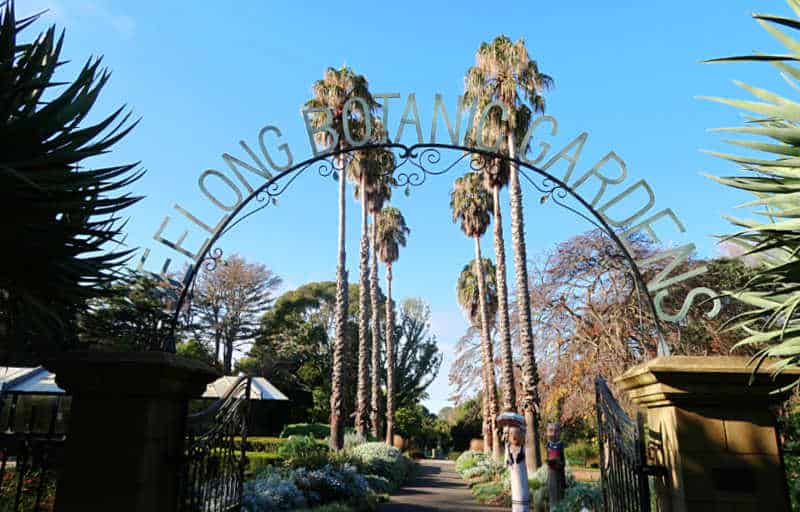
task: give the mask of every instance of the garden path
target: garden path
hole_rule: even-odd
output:
[[[421,460],[415,476],[408,484],[395,494],[391,496],[391,501],[380,506],[377,512],[415,512],[442,511],[465,512],[495,510],[508,510],[501,507],[495,507],[477,504],[468,487],[456,472],[452,461],[436,460]]]

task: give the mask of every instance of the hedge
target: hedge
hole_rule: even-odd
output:
[[[280,447],[287,439],[276,437],[261,437],[256,436],[247,438],[245,449],[248,452],[270,452],[277,453]],[[236,437],[234,442],[238,445],[241,441],[241,437]]]
[[[291,436],[311,436],[318,439],[323,439],[330,436],[330,427],[328,424],[318,423],[302,423],[298,424],[289,424],[284,427],[280,434],[280,438],[287,438]]]
[[[287,438],[291,436],[310,436],[319,439],[330,438],[330,426],[325,423],[299,423],[286,425],[280,433],[280,438]],[[345,427],[345,433],[354,433],[355,429],[351,427]]]
[[[283,459],[276,453],[264,452],[246,452],[247,461],[246,472],[250,474],[255,473],[262,468],[269,466],[276,466],[283,463]]]

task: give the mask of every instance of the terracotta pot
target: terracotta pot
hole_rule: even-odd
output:
[[[478,438],[474,438],[470,440],[469,449],[472,451],[482,452],[484,449],[484,443],[482,439]]]

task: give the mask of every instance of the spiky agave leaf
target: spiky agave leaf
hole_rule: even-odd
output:
[[[119,213],[140,199],[124,190],[143,174],[134,170],[136,164],[91,169],[88,158],[106,153],[135,126],[121,108],[96,124],[82,125],[111,74],[101,67],[101,59],[89,59],[72,82],[60,84],[52,79],[61,62],[60,55],[64,37],[52,26],[28,44],[18,41],[21,31],[35,21],[36,17],[16,21],[13,2],[8,2],[0,12],[0,216],[2,220],[0,265],[0,354],[6,355],[32,350],[55,350],[74,340],[74,318],[88,300],[107,294],[119,268],[130,255],[130,251],[117,249],[124,222]]]

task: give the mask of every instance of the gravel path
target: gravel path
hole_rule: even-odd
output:
[[[481,505],[476,502],[467,486],[456,472],[452,461],[432,460],[421,460],[415,478],[390,498],[390,502],[382,504],[379,508],[379,512],[413,512],[444,511],[463,512],[497,510],[507,510],[503,508]]]

